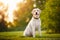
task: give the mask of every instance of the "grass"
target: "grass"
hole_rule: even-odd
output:
[[[39,37],[39,36],[36,31],[36,37],[35,38],[31,37],[24,37],[23,35],[23,31],[16,31],[14,32],[0,32],[0,40],[59,40],[60,38],[60,34],[44,34],[43,32],[41,37]]]

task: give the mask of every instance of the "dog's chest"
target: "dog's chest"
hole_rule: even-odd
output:
[[[39,19],[35,19],[34,22],[35,27],[36,29],[39,25],[40,27],[40,20]]]

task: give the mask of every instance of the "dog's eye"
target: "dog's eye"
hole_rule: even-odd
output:
[[[35,13],[35,10],[34,11]]]
[[[39,11],[38,9],[37,11]]]

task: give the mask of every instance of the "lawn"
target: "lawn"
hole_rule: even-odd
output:
[[[60,40],[60,34],[44,34],[43,32],[41,37],[40,38],[37,32],[36,33],[36,37],[35,38],[31,37],[24,37],[23,35],[23,31],[17,31],[13,32],[0,32],[0,40]]]

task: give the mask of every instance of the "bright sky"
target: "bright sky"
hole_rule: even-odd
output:
[[[17,7],[17,3],[22,2],[24,1],[22,0],[0,0],[0,2],[1,2],[6,6],[8,6],[8,12],[7,10],[8,18],[8,22],[13,22],[14,18],[12,17],[14,17],[13,12],[16,8]],[[1,7],[0,7],[1,10],[3,8]]]

